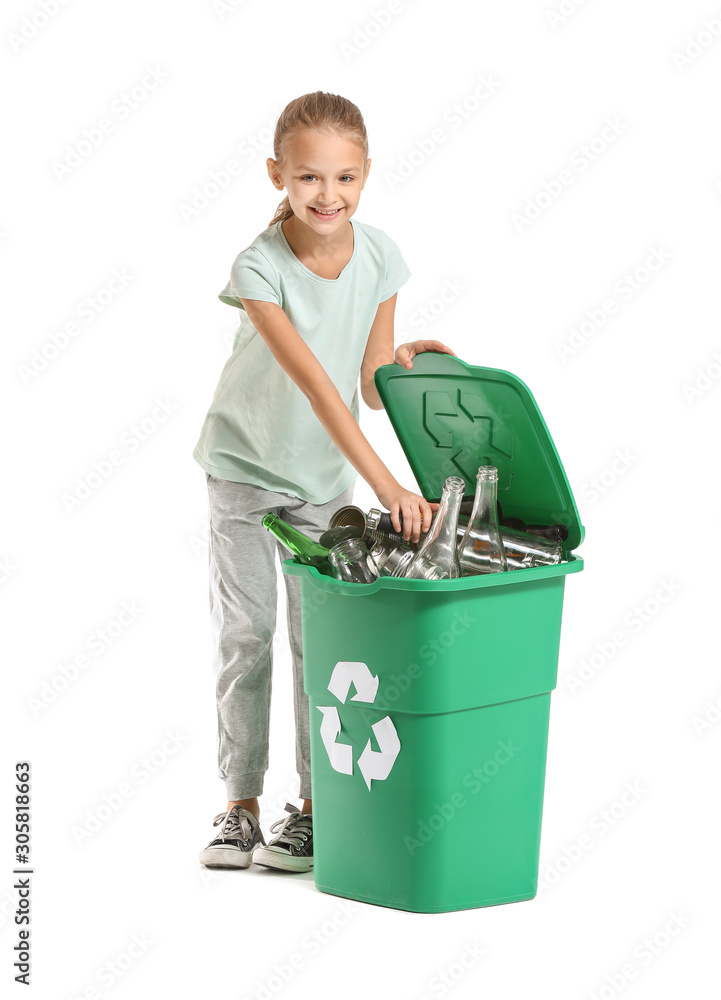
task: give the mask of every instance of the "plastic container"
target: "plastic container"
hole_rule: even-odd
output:
[[[339,896],[417,912],[441,912],[529,899],[536,896],[551,690],[556,684],[565,576],[583,569],[583,561],[571,552],[584,538],[576,506],[550,435],[527,386],[508,372],[469,366],[449,355],[421,354],[410,371],[394,364],[377,370],[376,385],[424,496],[437,500],[447,475],[463,475],[472,497],[478,465],[495,465],[499,470],[499,497],[505,514],[538,523],[565,523],[569,530],[561,564],[441,581],[406,580],[383,576],[372,584],[343,583],[289,558],[282,571],[300,576],[305,689],[309,697],[314,828],[314,876],[317,889]]]

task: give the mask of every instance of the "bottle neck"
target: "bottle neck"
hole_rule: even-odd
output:
[[[471,518],[472,523],[476,521],[489,522],[497,524],[497,480],[492,478],[485,478],[479,477],[477,480],[476,500]]]
[[[262,525],[269,531],[287,548],[295,555],[306,561],[327,559],[328,549],[295,528],[276,515],[269,513],[262,518]]]
[[[462,491],[455,491],[444,488],[436,515],[429,533],[429,544],[439,539],[443,542],[454,543],[456,538],[460,508],[463,497]]]

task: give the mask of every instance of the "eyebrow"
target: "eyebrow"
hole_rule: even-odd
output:
[[[343,169],[338,172],[342,174],[348,173],[360,170],[361,168],[356,165],[352,167]],[[315,173],[319,172],[316,168],[310,167],[303,165],[297,167],[298,170],[303,170]]]

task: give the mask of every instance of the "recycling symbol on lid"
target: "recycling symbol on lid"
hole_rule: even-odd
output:
[[[381,751],[372,750],[370,737],[356,762],[370,791],[372,780],[385,780],[389,775],[400,750],[400,742],[394,725],[388,715],[371,726]],[[366,663],[358,661],[340,661],[335,664],[327,689],[344,705],[352,682],[357,692],[350,700],[355,702],[374,703],[379,684],[379,677],[372,675]],[[353,746],[336,742],[341,729],[341,724],[338,709],[333,706],[316,706],[323,716],[320,732],[332,769],[348,775],[353,774]]]

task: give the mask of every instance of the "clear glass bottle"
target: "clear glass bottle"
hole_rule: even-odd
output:
[[[498,520],[497,497],[498,469],[492,466],[480,466],[477,473],[477,483],[473,509],[465,532],[459,546],[460,557],[465,564],[470,563],[472,554],[476,553],[483,558],[482,572],[492,572],[507,571],[508,565]]]
[[[569,533],[562,525],[539,526],[528,526],[529,530],[517,530],[526,524],[518,518],[507,518],[505,522],[501,522],[499,512],[499,528],[506,556],[508,570],[555,564],[559,563],[563,556],[561,543],[556,538],[565,539]],[[379,543],[384,546],[397,545],[417,549],[421,542],[404,541],[401,533],[395,531],[388,512],[372,508],[366,515],[358,508],[352,508],[356,513],[357,523],[364,526],[363,536],[369,546]],[[459,554],[462,576],[488,572],[488,548],[480,544],[476,547],[469,544]],[[462,501],[458,520],[457,539],[459,547],[465,535],[474,500]],[[403,571],[392,575],[403,576]],[[468,514],[464,514],[464,508],[468,508]],[[402,514],[398,514],[402,524]],[[497,510],[501,510],[498,502]]]
[[[465,480],[459,477],[450,477],[445,480],[439,505],[428,532],[422,539],[404,574],[404,578],[433,580],[458,578],[461,574],[457,546],[457,529],[460,506],[465,490]]]
[[[328,559],[334,575],[337,579],[348,582],[365,583],[372,583],[379,578],[379,570],[363,540],[359,538],[350,538],[338,542],[329,550]]]

